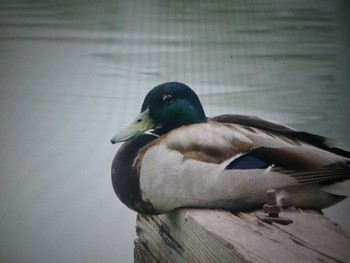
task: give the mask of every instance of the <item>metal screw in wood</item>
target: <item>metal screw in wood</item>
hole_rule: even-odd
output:
[[[291,224],[293,222],[290,218],[280,217],[278,214],[282,212],[282,208],[277,203],[276,195],[276,191],[275,189],[271,189],[267,191],[267,202],[263,207],[263,211],[268,214],[267,216],[260,218],[263,222],[271,224],[272,223],[276,223],[280,224],[285,225]]]

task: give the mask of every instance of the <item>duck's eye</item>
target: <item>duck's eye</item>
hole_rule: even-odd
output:
[[[168,105],[173,103],[174,101],[174,97],[172,95],[166,94],[167,95],[163,95],[163,101],[165,104],[169,104]]]

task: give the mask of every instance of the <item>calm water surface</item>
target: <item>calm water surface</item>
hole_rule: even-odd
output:
[[[341,147],[350,149],[349,102],[349,5],[347,1],[163,1],[159,0],[141,1],[93,1],[24,0],[20,1],[1,1],[0,8],[0,253],[1,262],[132,262],[134,230],[136,214],[122,205],[114,194],[110,180],[110,164],[117,148],[109,143],[111,136],[135,117],[148,90],[161,82],[176,80],[187,83],[200,95],[208,116],[225,113],[254,114],[336,139]],[[330,218],[350,230],[350,203],[348,200],[324,211]]]

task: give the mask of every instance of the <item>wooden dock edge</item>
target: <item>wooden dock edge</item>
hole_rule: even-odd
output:
[[[281,216],[292,219],[293,223],[288,225],[272,224],[263,223],[257,216],[265,216],[261,210],[255,212],[234,214],[229,211],[200,209],[180,209],[169,214],[155,216],[138,214],[136,229],[138,237],[135,241],[134,258],[134,263],[173,262],[199,262],[203,263],[210,262],[312,262],[350,262],[350,234],[345,232],[337,225],[331,222],[328,218],[313,210],[305,210],[289,209],[282,212]]]

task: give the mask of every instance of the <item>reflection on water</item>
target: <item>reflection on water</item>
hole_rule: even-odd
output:
[[[348,117],[350,113],[348,81],[349,55],[349,22],[348,17],[349,5],[347,1],[253,1],[166,1],[154,0],[143,2],[133,0],[73,1],[28,1],[2,1],[0,5],[0,164],[1,170],[0,181],[0,254],[4,262],[132,262],[135,214],[123,206],[115,197],[110,182],[110,163],[117,148],[108,144],[110,137],[122,126],[131,121],[139,109],[144,96],[150,88],[162,82],[176,80],[189,84],[201,97],[208,116],[224,113],[254,114],[337,139],[342,147],[350,148]],[[325,211],[330,217],[350,230],[349,200]]]

